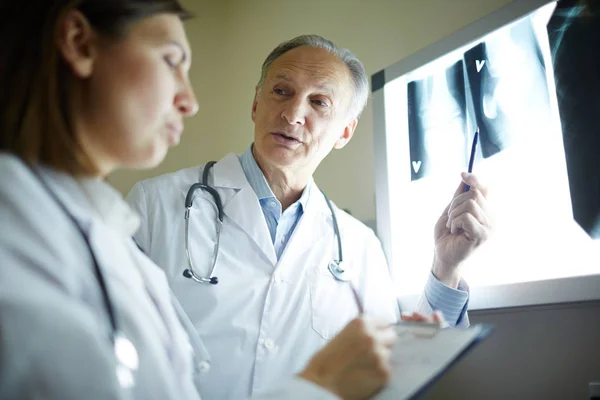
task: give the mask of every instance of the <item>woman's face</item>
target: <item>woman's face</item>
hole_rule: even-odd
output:
[[[191,53],[182,23],[176,15],[160,14],[142,20],[131,26],[125,38],[117,40],[104,39],[91,32],[89,43],[80,38],[78,46],[75,41],[75,51],[80,53],[77,59],[79,64],[70,63],[77,79],[74,92],[71,98],[72,122],[84,150],[98,167],[101,175],[105,175],[119,167],[146,168],[154,167],[163,160],[169,147],[178,144],[183,130],[183,118],[194,115],[199,108],[188,78],[191,59]]]

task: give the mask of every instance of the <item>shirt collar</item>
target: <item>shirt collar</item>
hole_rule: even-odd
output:
[[[240,161],[245,175],[250,185],[256,194],[259,200],[270,198],[274,198],[275,196],[267,182],[262,171],[256,162],[252,153],[253,144],[240,156]]]
[[[273,198],[277,200],[268,183],[262,171],[258,165],[252,153],[253,143],[240,157],[241,166],[250,185],[256,194],[259,200]],[[295,204],[299,204],[304,211],[310,195],[310,190],[314,180],[311,178],[301,196],[299,200]]]

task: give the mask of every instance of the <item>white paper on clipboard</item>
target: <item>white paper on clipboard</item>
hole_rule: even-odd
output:
[[[413,398],[434,382],[457,360],[477,343],[489,334],[491,327],[486,325],[477,325],[464,329],[457,328],[447,329],[441,329],[434,324],[401,323],[396,326],[398,337],[392,352],[391,362],[392,368],[392,377],[388,385],[374,399],[379,400],[397,400]]]

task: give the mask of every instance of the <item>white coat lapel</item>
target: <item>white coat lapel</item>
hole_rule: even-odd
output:
[[[326,240],[331,242],[332,256],[337,253],[337,243],[333,234],[333,228],[331,214],[323,195],[317,186],[314,183],[311,188],[310,195],[305,210],[288,243],[281,257],[296,259],[302,255],[306,250],[313,248],[318,243]]]
[[[254,191],[247,180],[238,157],[234,154],[230,154],[225,157],[214,166],[214,188],[230,188],[236,190],[231,196],[223,200],[224,214],[230,219],[252,239],[268,261],[274,266],[278,262],[269,231],[258,199]]]

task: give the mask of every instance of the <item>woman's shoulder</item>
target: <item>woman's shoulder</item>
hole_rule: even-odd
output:
[[[5,183],[17,181],[21,178],[25,177],[27,173],[31,174],[27,165],[21,158],[13,154],[5,152],[0,152],[0,184],[5,187]]]
[[[25,267],[70,290],[80,286],[75,275],[66,273],[68,268],[80,263],[86,263],[89,259],[77,230],[52,199],[26,163],[16,156],[0,152],[0,226],[0,257],[3,261],[0,265],[0,269],[7,268],[11,270]]]
[[[31,169],[20,157],[6,152],[0,152],[0,200],[4,206],[8,204],[18,209],[30,209],[33,213],[36,208],[33,196],[38,197],[42,194],[41,190]]]

